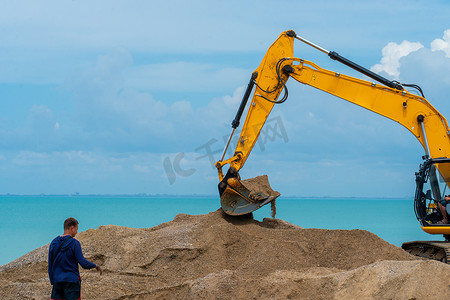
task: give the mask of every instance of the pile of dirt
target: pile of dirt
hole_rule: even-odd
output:
[[[81,271],[83,299],[308,299],[445,299],[450,291],[450,266],[439,262],[419,259],[390,244],[369,232],[361,230],[338,230],[304,229],[279,219],[265,219],[262,223],[250,218],[225,216],[221,210],[198,216],[180,214],[172,221],[146,230],[108,225],[82,232],[77,236],[88,259],[104,266],[105,271],[102,277],[94,270]],[[46,259],[48,249],[46,245],[0,268],[0,299],[48,299],[51,287],[48,280]]]
[[[263,175],[243,180],[241,182],[247,189],[251,191],[252,194],[260,194],[266,196],[264,197],[272,196],[276,197],[280,196],[280,193],[272,189],[269,183],[267,175]]]
[[[250,192],[249,199],[251,201],[263,201],[271,197],[274,199],[271,202],[271,214],[272,218],[275,218],[276,212],[276,198],[280,196],[280,193],[272,189],[269,183],[267,174],[255,177],[240,181]]]

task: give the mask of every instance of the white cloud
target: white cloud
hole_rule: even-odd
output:
[[[126,79],[125,86],[127,87],[157,91],[198,92],[213,91],[223,91],[228,88],[241,85],[249,75],[251,71],[240,68],[225,67],[217,64],[199,63],[180,61],[178,62],[173,62],[157,64],[151,64],[132,67],[126,70]]]
[[[229,125],[242,97],[243,90],[241,77],[246,79],[249,72],[224,68],[218,65],[199,64],[183,62],[133,67],[131,54],[124,49],[117,49],[107,54],[99,56],[96,62],[82,68],[68,80],[67,87],[73,94],[76,133],[71,135],[80,141],[78,149],[106,148],[113,151],[123,147],[137,151],[152,149],[152,151],[191,151],[211,138],[220,139],[223,133],[217,135],[217,128],[222,129],[225,122]],[[152,93],[158,90],[192,92],[200,92],[224,89],[224,82],[228,82],[226,89],[234,92],[221,98],[204,98],[200,100],[195,99],[188,101],[182,98],[164,102],[155,98]],[[229,77],[235,83],[235,87],[231,87]]]
[[[379,64],[374,65],[371,69],[374,72],[379,73],[383,71],[387,73],[388,75],[393,76],[398,79],[400,74],[399,70],[401,58],[407,56],[411,53],[420,49],[424,46],[418,42],[403,41],[400,45],[394,42],[388,43],[382,50],[382,58]]]
[[[445,52],[446,57],[449,57],[450,59],[450,29],[447,29],[444,33],[443,39],[435,39],[435,40],[431,42],[431,50],[434,51],[441,51]]]
[[[107,193],[111,191],[119,193],[153,192],[149,186],[153,187],[155,193],[162,193],[167,180],[159,175],[165,173],[160,163],[162,154],[146,153],[124,153],[120,154],[108,152],[90,151],[72,151],[56,151],[47,153],[31,151],[8,152],[2,163],[2,170],[10,175],[0,183],[0,191],[5,192],[32,194],[45,193],[65,193],[78,191],[82,193]],[[123,184],[116,184],[117,180]]]
[[[95,149],[102,149],[108,151],[142,151],[163,152],[192,151],[214,137],[220,141],[223,135],[228,133],[232,120],[241,100],[244,89],[241,85],[248,79],[240,80],[240,74],[248,73],[242,70],[232,71],[224,69],[217,65],[198,64],[184,62],[180,63],[160,65],[154,70],[151,65],[137,69],[149,71],[141,74],[143,85],[145,81],[155,79],[151,88],[137,85],[130,86],[126,83],[129,75],[134,74],[133,57],[125,48],[117,48],[104,55],[99,55],[96,61],[79,66],[66,81],[65,88],[71,97],[64,100],[69,109],[62,114],[57,105],[33,105],[29,110],[27,119],[16,127],[6,122],[0,131],[1,141],[11,149],[34,151],[77,150],[91,151]],[[187,101],[182,97],[165,102],[153,97],[154,89],[158,89],[159,84],[167,86],[163,89],[170,90],[172,85],[182,84],[187,90],[202,92],[203,88],[221,90],[229,77],[235,81],[235,88],[228,83],[227,92],[216,92],[215,94],[226,94],[222,97],[212,98],[205,96]]]
[[[134,170],[139,173],[148,173],[150,172],[150,168],[146,165],[136,164],[134,166]]]

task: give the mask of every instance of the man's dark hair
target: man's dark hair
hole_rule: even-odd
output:
[[[64,228],[65,230],[68,229],[73,226],[77,226],[79,224],[77,220],[75,218],[71,217],[69,218],[67,218],[64,222]]]

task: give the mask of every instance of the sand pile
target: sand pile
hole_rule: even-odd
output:
[[[370,232],[359,230],[336,230],[304,229],[281,220],[269,219],[260,222],[250,219],[224,216],[220,210],[207,215],[193,216],[180,214],[173,221],[148,229],[137,229],[108,225],[82,232],[76,237],[81,241],[86,258],[104,266],[105,272],[101,277],[93,270],[81,271],[83,299],[319,299],[446,299],[450,292],[450,266],[439,262],[421,260],[386,242]],[[47,278],[47,246],[42,247],[7,265],[0,267],[0,299],[48,299],[51,287]]]
[[[252,194],[260,194],[264,196],[264,198],[270,196],[278,197],[281,194],[278,192],[273,190],[270,185],[268,180],[268,176],[266,175],[263,175],[243,180],[241,182],[247,189],[251,191]]]

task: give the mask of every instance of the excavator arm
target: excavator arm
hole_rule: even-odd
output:
[[[289,31],[281,34],[271,47],[269,48],[260,65],[252,75],[235,118],[232,123],[233,129],[221,159],[216,164],[221,182],[219,184],[219,193],[221,197],[221,205],[224,211],[231,215],[242,215],[247,214],[275,200],[280,194],[271,189],[266,177],[256,178],[256,182],[249,182],[253,189],[246,187],[240,180],[239,171],[243,166],[255,144],[260,134],[262,128],[275,103],[281,103],[277,99],[283,89],[284,83],[290,75],[281,72],[281,68],[286,64],[280,62],[280,58],[293,56],[293,45],[295,32]],[[224,160],[224,158],[234,133],[240,123],[240,119],[245,108],[252,90],[254,86],[256,86],[238,142],[233,157]],[[231,165],[230,166],[225,176],[222,171],[222,167],[227,164]]]
[[[275,104],[284,102],[287,98],[286,82],[291,77],[295,80],[367,109],[401,124],[416,137],[423,147],[430,166],[434,165],[447,185],[450,181],[450,163],[445,163],[450,156],[450,148],[449,127],[445,118],[429,103],[425,97],[410,93],[400,82],[391,81],[360,66],[334,52],[328,51],[298,36],[292,31],[286,31],[271,45],[259,67],[253,73],[237,114],[232,124],[233,130],[221,158],[216,164],[220,178],[219,189],[222,207],[229,215],[239,215],[249,213],[274,200],[279,194],[271,189],[266,179],[260,182],[261,188],[254,182],[247,183],[240,180],[239,171],[247,160],[271,111]],[[312,62],[293,57],[293,45],[296,38],[325,53],[332,58],[356,70],[378,82],[370,82],[321,68]],[[250,97],[253,87],[255,90],[249,104],[245,121],[240,134],[234,154],[229,158],[224,160],[227,149]],[[450,234],[450,226],[442,226],[437,230],[428,233],[439,233]],[[425,229],[429,224],[424,221],[425,215],[419,213],[418,217]],[[423,182],[427,180],[428,171],[424,171],[420,178]],[[226,174],[221,169],[227,164],[231,165]],[[423,197],[421,190],[416,197]],[[436,200],[441,200],[438,195]]]
[[[225,149],[221,160],[216,163],[219,173],[220,180],[223,180],[222,167],[227,164],[237,172],[242,168],[245,162],[254,146],[265,123],[283,88],[280,79],[285,82],[288,78],[288,74],[282,73],[281,69],[285,64],[279,62],[281,58],[293,56],[293,37],[291,32],[286,32],[281,34],[271,47],[269,48],[260,65],[253,73],[236,116],[232,123],[233,131]],[[242,114],[246,105],[252,89],[256,84],[256,89],[251,101],[244,124],[242,128],[238,143],[233,157],[223,161],[225,154],[235,130],[239,125]]]

